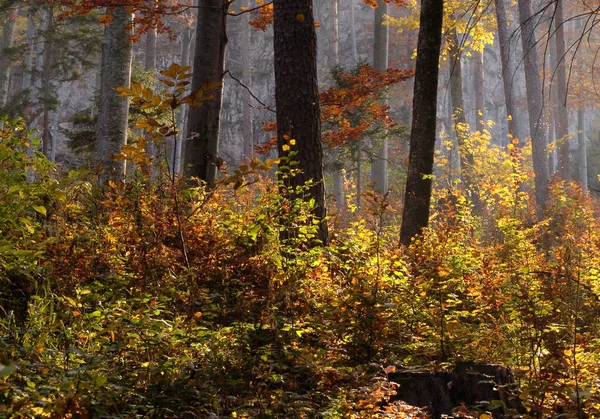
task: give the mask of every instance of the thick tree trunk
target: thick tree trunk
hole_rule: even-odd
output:
[[[8,99],[11,65],[12,59],[10,49],[13,45],[15,28],[15,24],[17,16],[16,11],[15,13],[11,12],[7,16],[3,26],[2,35],[0,39],[0,108],[6,106]]]
[[[328,233],[326,221],[325,192],[323,180],[323,154],[321,138],[320,110],[317,78],[316,55],[316,37],[312,6],[312,0],[274,0],[274,48],[278,150],[281,156],[287,154],[282,147],[288,143],[288,138],[296,140],[296,144],[290,147],[296,153],[292,158],[299,163],[295,167],[301,172],[286,180],[287,188],[293,188],[304,185],[309,181],[314,182],[305,198],[315,200],[314,216],[320,220],[318,237],[325,246],[328,241]]]
[[[508,31],[508,22],[505,4],[505,0],[495,0],[495,7],[498,31],[499,44],[501,56],[502,74],[502,78],[505,98],[506,110],[508,121],[508,130],[511,137],[524,141],[525,137],[524,133],[520,132],[517,115],[516,98],[515,90],[513,87],[513,81],[515,73],[515,67],[512,58],[515,50],[511,51],[511,43],[512,35]]]
[[[388,25],[384,25],[384,17],[388,12],[388,4],[381,0],[377,0],[379,6],[375,9],[374,18],[374,52],[373,65],[374,69],[380,72],[385,72],[388,67],[388,60],[389,36]],[[374,190],[382,194],[388,193],[388,143],[386,135],[380,148],[374,154],[374,158],[371,168],[371,180]]]
[[[568,180],[570,176],[569,145],[568,139],[569,135],[569,127],[567,103],[567,81],[565,63],[566,65],[564,28],[563,11],[563,0],[556,0],[556,6],[554,19],[555,33],[556,38],[555,43],[556,58],[557,62],[556,73],[557,84],[558,130],[559,141],[558,154],[558,166],[557,171],[558,175],[561,179]]]
[[[548,200],[548,187],[549,179],[546,148],[546,137],[543,122],[543,107],[542,86],[539,72],[536,45],[535,28],[537,21],[532,16],[531,4],[529,0],[518,0],[521,35],[523,47],[526,83],[527,99],[532,147],[533,166],[535,177],[535,188],[537,215],[540,220],[544,217],[544,209]]]
[[[579,167],[579,176],[581,184],[583,191],[587,193],[588,188],[587,159],[586,137],[585,132],[585,112],[584,107],[580,106],[577,112],[578,129]]]
[[[413,101],[413,114],[410,139],[409,163],[400,238],[401,243],[408,246],[414,236],[420,234],[423,228],[427,227],[429,220],[429,211],[431,195],[434,152],[436,137],[436,124],[437,92],[439,69],[439,62],[443,17],[443,0],[422,0],[421,7]]]
[[[228,0],[200,0],[198,6],[195,52],[192,83],[192,90],[196,91],[207,85],[223,82],[225,59],[225,51],[227,42],[226,25]],[[220,116],[222,104],[222,85],[212,92],[212,100],[205,101],[198,107],[190,109],[188,120],[185,151],[185,172],[188,177],[196,177],[210,186],[216,178],[218,159],[219,135]]]
[[[473,69],[473,90],[475,98],[475,111],[476,125],[475,127],[477,131],[482,132],[485,128],[486,115],[485,110],[484,85],[484,65],[483,60],[485,52],[473,51],[472,55]]]
[[[132,16],[124,7],[120,6],[112,10],[113,19],[105,30],[102,45],[101,83],[98,120],[96,130],[96,141],[94,159],[101,169],[100,182],[103,183],[109,178],[119,179],[125,174],[125,162],[113,160],[113,155],[119,153],[127,141],[129,99],[125,97],[120,97],[114,88],[121,87],[129,87],[131,75],[132,45],[129,39]]]

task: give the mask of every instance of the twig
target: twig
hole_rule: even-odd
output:
[[[249,87],[244,84],[244,83],[234,76],[232,74],[229,70],[226,70],[223,76],[227,75],[241,86],[247,90],[252,97],[253,98],[262,106],[266,109],[274,113],[275,113],[275,110],[274,110],[268,105],[261,101],[252,91]]]

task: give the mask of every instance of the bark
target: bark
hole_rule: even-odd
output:
[[[330,69],[338,67],[340,62],[339,49],[339,0],[329,0],[331,24],[328,27],[329,44],[330,48],[328,56],[328,68]],[[340,158],[340,151],[335,147],[332,151],[332,158],[334,162],[332,171],[333,181],[333,197],[335,201],[336,207],[339,213],[343,213],[346,209],[346,199],[345,194],[343,164]]]
[[[9,13],[5,20],[0,41],[0,108],[6,106],[8,99],[11,64],[12,60],[10,49],[13,45],[15,28],[15,24],[17,16],[16,12],[14,13]]]
[[[242,118],[243,154],[250,158],[253,154],[254,141],[253,136],[253,109],[250,104],[252,99],[248,89],[243,89],[242,99],[243,101]],[[242,58],[242,81],[245,86],[251,87],[251,71],[252,67],[251,46],[251,36],[252,30],[249,24],[249,15],[245,13],[242,17],[243,21],[242,23],[243,31],[241,48]],[[246,0],[244,6],[250,7],[250,2]]]
[[[124,7],[118,6],[112,12],[113,18],[109,25],[104,32],[102,43],[101,83],[99,102],[99,111],[96,129],[96,142],[94,156],[94,162],[100,166],[100,182],[104,183],[108,178],[118,179],[123,177],[125,172],[125,162],[113,160],[113,155],[119,153],[123,145],[127,143],[129,99],[125,97],[120,97],[114,88],[121,87],[129,87],[131,75],[132,45],[129,39],[132,16]]]
[[[50,119],[50,105],[49,100],[53,93],[51,84],[52,80],[52,56],[53,52],[52,31],[54,23],[54,8],[50,4],[47,8],[47,19],[46,23],[43,56],[42,90],[43,94],[42,101],[43,99],[42,136],[42,149],[44,154],[48,159],[52,160],[52,153],[54,137],[51,132]]]
[[[549,179],[546,148],[546,137],[543,125],[543,106],[542,87],[538,64],[538,60],[535,48],[536,44],[535,29],[536,21],[532,17],[531,4],[529,0],[518,0],[520,26],[523,47],[527,100],[532,148],[533,166],[535,178],[535,185],[536,205],[538,218],[542,219],[544,215],[544,209],[548,200],[548,187]]]
[[[185,154],[185,172],[188,177],[196,177],[211,186],[216,178],[218,159],[220,116],[222,104],[222,86],[225,62],[225,52],[227,43],[226,26],[228,0],[199,0],[196,24],[196,38],[192,85],[192,91],[197,91],[204,85],[210,85],[216,83],[221,83],[221,87],[216,87],[212,92],[212,100],[204,101],[200,106],[190,109],[187,128]]]
[[[450,73],[450,87],[452,99],[452,114],[455,134],[457,139],[462,178],[467,190],[472,186],[471,174],[474,163],[473,155],[470,149],[466,143],[469,133],[468,125],[466,120],[463,90],[463,82],[460,46],[456,28],[450,30],[450,39],[449,41],[451,45],[449,54],[451,58]]]
[[[486,118],[485,111],[484,86],[484,65],[483,61],[484,53],[477,51],[473,51],[472,55],[473,69],[473,90],[475,98],[475,113],[476,125],[475,127],[477,131],[482,132],[485,128],[485,122]]]
[[[27,96],[27,102],[28,104],[24,110],[24,117],[28,122],[31,115],[31,108],[30,103],[32,95],[31,88],[32,90],[32,74],[34,70],[33,65],[34,61],[35,49],[35,6],[29,6],[28,12],[27,31],[26,38],[27,52],[24,61],[24,67],[21,87],[23,92],[26,92]]]
[[[498,31],[499,46],[501,55],[502,77],[506,107],[508,122],[508,130],[511,137],[525,140],[525,134],[520,132],[519,128],[516,101],[516,93],[513,87],[513,80],[515,72],[514,63],[512,59],[513,51],[511,54],[511,40],[512,36],[508,31],[508,22],[506,13],[505,0],[495,0],[495,7]]]
[[[380,72],[385,72],[388,67],[388,63],[389,33],[387,25],[383,25],[384,21],[384,17],[388,12],[388,4],[380,0],[378,0],[378,6],[375,10],[374,17],[374,50],[373,65],[374,69]],[[371,180],[375,191],[384,194],[388,192],[388,146],[387,135],[385,135],[382,145],[374,154],[374,158],[371,168]]]
[[[566,180],[570,179],[569,144],[568,140],[569,134],[569,127],[567,103],[567,87],[565,45],[563,10],[563,0],[556,0],[556,6],[554,20],[556,41],[555,39],[555,47],[557,64],[556,69],[558,109],[558,136],[559,140],[558,155],[558,164],[557,173],[560,178]]]
[[[402,244],[409,245],[413,237],[421,233],[428,224],[432,184],[432,179],[436,130],[437,91],[443,15],[443,0],[421,0],[420,25],[418,40],[413,99],[413,114],[410,138],[409,165],[408,169],[400,239]]]
[[[578,129],[579,173],[579,177],[581,182],[582,190],[587,193],[588,187],[587,160],[587,156],[585,128],[585,112],[584,108],[580,106],[577,112]]]
[[[179,131],[174,143],[169,142],[168,145],[167,153],[172,176],[181,173],[181,163],[183,148],[183,144],[185,137],[185,131],[184,122],[189,109],[187,105],[182,105],[177,113],[177,124]],[[181,36],[180,45],[180,66],[189,66],[190,62],[191,28],[187,25],[186,25]]]
[[[354,4],[353,0],[347,0],[350,13],[350,37],[351,45],[352,59],[353,63],[358,63],[357,41],[356,38],[356,20],[355,15]]]
[[[156,69],[156,53],[157,35],[157,31],[155,27],[149,28],[146,34],[145,55],[145,59],[144,63],[145,69],[146,70]]]
[[[285,154],[283,147],[287,142],[286,138],[295,139],[297,144],[291,147],[296,153],[293,157],[300,171],[297,175],[285,180],[287,189],[305,185],[310,179],[314,182],[304,199],[314,199],[315,205],[313,212],[319,223],[318,239],[326,246],[328,239],[328,233],[326,221],[325,192],[323,180],[323,153],[321,139],[321,128],[316,59],[316,37],[312,6],[312,0],[274,0],[274,55],[278,149],[280,156]]]

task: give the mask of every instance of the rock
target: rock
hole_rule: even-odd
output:
[[[433,419],[439,418],[443,415],[449,415],[455,407],[463,405],[491,412],[495,418],[509,418],[522,409],[518,397],[515,397],[516,385],[512,371],[507,368],[496,364],[470,363],[458,363],[451,372],[435,372],[424,370],[405,370],[390,374],[389,379],[400,385],[394,400],[401,400],[411,405],[427,408]]]

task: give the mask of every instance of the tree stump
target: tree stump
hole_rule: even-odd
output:
[[[434,419],[441,418],[441,415],[450,415],[453,408],[463,405],[491,412],[494,418],[508,418],[523,410],[519,400],[515,395],[516,385],[511,369],[499,365],[466,362],[457,364],[452,372],[435,372],[424,370],[405,370],[390,374],[388,379],[400,385],[393,400],[401,400],[411,405],[425,407]]]

